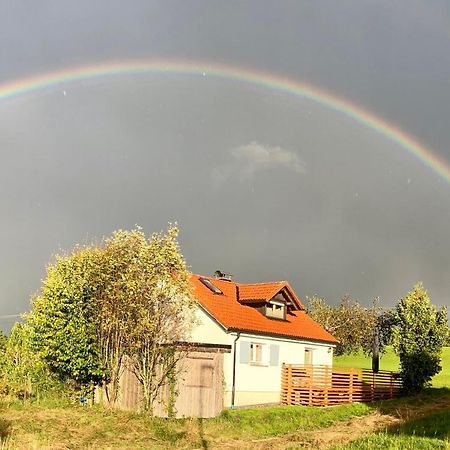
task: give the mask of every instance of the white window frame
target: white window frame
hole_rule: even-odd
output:
[[[285,320],[286,314],[286,304],[280,301],[272,300],[270,302],[266,304],[266,316],[272,318],[283,320]],[[281,313],[281,317],[276,314],[275,315],[275,310],[279,310]]]
[[[270,348],[268,344],[259,342],[250,342],[250,347],[249,364],[259,366],[269,366],[270,362]],[[257,358],[258,354],[256,348],[258,347],[260,348],[259,353],[259,359]]]
[[[314,365],[314,353],[315,349],[310,347],[305,347],[304,352],[304,364],[307,365]],[[311,360],[308,364],[306,361],[306,355],[308,351],[310,355],[310,360]]]

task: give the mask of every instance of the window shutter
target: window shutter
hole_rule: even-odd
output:
[[[242,363],[249,363],[250,357],[250,342],[246,341],[241,341],[240,344],[240,353],[239,362]]]
[[[270,366],[278,366],[279,362],[279,345],[271,344],[270,347]]]

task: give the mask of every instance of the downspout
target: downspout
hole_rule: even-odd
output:
[[[232,410],[235,406],[235,391],[236,385],[235,387],[236,381],[236,346],[237,342],[240,337],[240,332],[238,331],[235,339],[233,345],[233,364],[232,383],[232,387],[231,406]]]

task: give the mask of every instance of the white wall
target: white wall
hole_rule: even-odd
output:
[[[237,342],[236,351],[236,392],[235,405],[279,402],[281,383],[281,367],[283,363],[290,364],[304,364],[305,347],[313,350],[313,364],[324,365],[332,365],[333,349],[330,345],[271,337],[264,337],[247,334],[242,334]],[[265,365],[254,365],[246,359],[242,361],[241,354],[243,350],[243,346],[249,343],[258,343],[265,344],[270,351],[277,345],[279,354],[276,365],[267,364]],[[231,391],[232,383],[232,379],[229,372],[225,373],[226,390]],[[232,355],[225,355],[230,359],[232,360]]]
[[[228,345],[230,344],[230,336],[222,326],[221,326],[213,319],[201,307],[197,307],[195,314],[196,325],[191,332],[190,339],[191,342],[202,343],[206,343]]]
[[[305,348],[313,349],[313,364],[322,365],[332,365],[334,345],[329,344],[262,336],[241,333],[236,343],[236,382],[235,405],[246,405],[279,402],[281,383],[281,367],[283,363],[290,364],[304,364]],[[200,308],[198,308],[197,316],[198,324],[191,333],[191,342],[222,344],[232,345],[231,353],[224,353],[224,372],[225,406],[231,406],[231,400],[233,363],[233,345],[237,336],[235,332],[227,333],[219,324]],[[256,365],[251,363],[244,347],[248,347],[251,343],[264,344],[269,352],[267,365]],[[270,362],[270,349],[274,355],[278,353],[278,360]]]

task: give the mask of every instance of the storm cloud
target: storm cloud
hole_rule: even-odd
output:
[[[388,307],[421,280],[437,305],[447,304],[450,290],[450,259],[448,231],[450,227],[450,184],[386,136],[311,100],[236,79],[171,73],[93,78],[44,89],[0,101],[0,201],[2,217],[0,224],[0,317],[28,310],[30,296],[39,289],[46,265],[54,253],[110,234],[115,229],[141,225],[147,233],[163,229],[172,220],[180,224],[182,250],[192,271],[212,274],[217,268],[234,274],[237,280],[253,282],[288,278],[302,298],[317,293],[333,303],[347,293],[369,305],[375,295]],[[1,82],[49,71],[130,58],[198,60],[244,67],[309,83],[363,107],[407,132],[449,164],[450,66],[447,2],[338,2],[160,2],[116,1],[6,2],[0,8]],[[14,318],[6,317],[0,324],[7,329]]]

